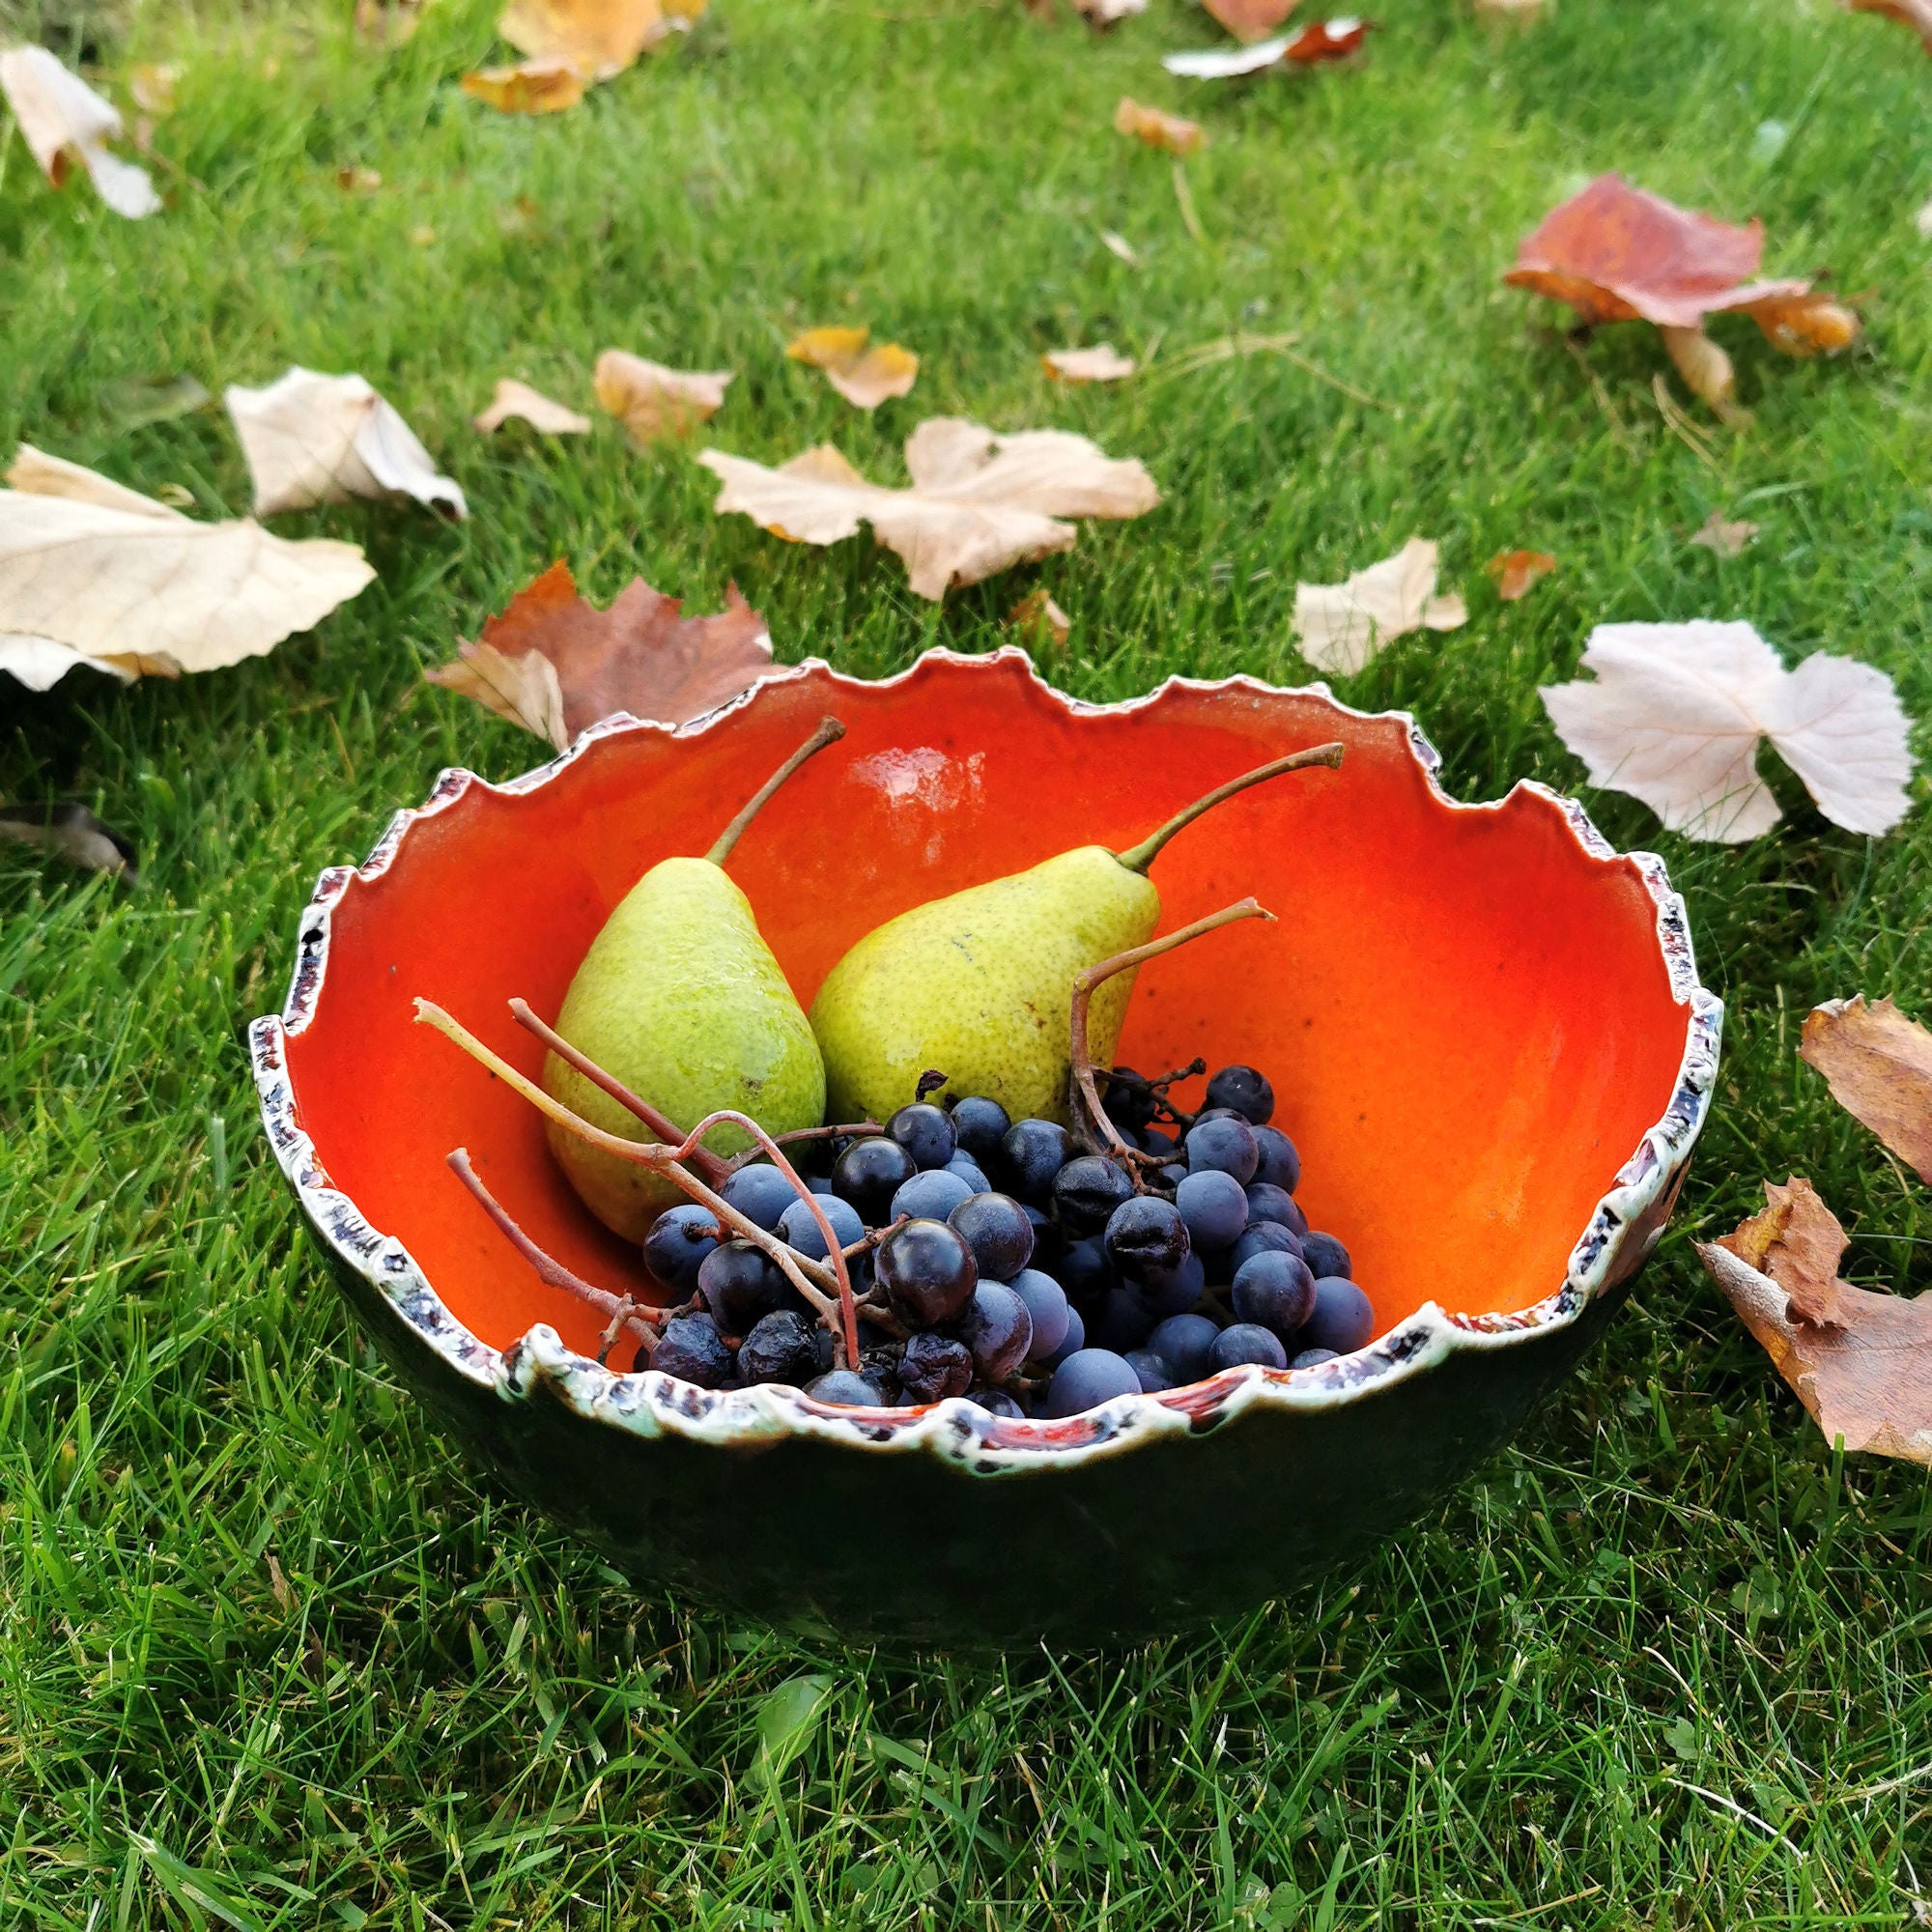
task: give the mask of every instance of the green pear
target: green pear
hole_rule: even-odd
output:
[[[825,1102],[824,1068],[810,1024],[759,929],[750,901],[724,870],[724,862],[759,809],[808,757],[844,734],[838,721],[827,718],[816,734],[772,777],[703,857],[671,857],[652,867],[618,904],[585,954],[562,1003],[555,1029],[574,1046],[687,1133],[703,1116],[724,1107],[744,1112],[774,1135],[822,1124]],[[639,1243],[660,1211],[685,1198],[674,1182],[601,1151],[554,1123],[547,1130],[552,1151],[585,1206],[616,1234]],[[630,1111],[554,1053],[546,1061],[542,1082],[548,1094],[598,1127],[640,1141],[654,1136]],[[725,1127],[706,1140],[713,1151],[728,1153],[750,1143],[743,1131]]]
[[[866,934],[833,968],[816,996],[810,1017],[822,1053],[832,1119],[883,1121],[913,1097],[922,1073],[940,1070],[953,1095],[982,1094],[997,1100],[1013,1116],[1069,1120],[1070,1003],[1074,975],[1150,940],[1160,916],[1160,898],[1147,869],[1171,838],[1208,809],[1261,781],[1306,765],[1339,765],[1343,748],[1333,745],[1277,759],[1218,787],[1124,853],[1093,844],[1062,853],[1031,868],[917,906]],[[1089,1048],[1095,1065],[1110,1065],[1135,976],[1130,969],[1104,980],[1093,993],[1088,1019]]]

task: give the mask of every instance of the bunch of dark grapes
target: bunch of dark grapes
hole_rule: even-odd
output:
[[[1269,1124],[1274,1102],[1269,1081],[1252,1066],[1232,1065],[1211,1076],[1201,1113],[1178,1112],[1161,1084],[1118,1067],[1107,1078],[1106,1113],[1124,1142],[1156,1161],[1134,1175],[1116,1155],[1082,1151],[1063,1125],[1037,1118],[1012,1122],[999,1103],[975,1095],[945,1108],[920,1100],[901,1108],[877,1135],[813,1143],[824,1170],[807,1178],[848,1259],[859,1308],[860,1361],[835,1371],[832,1338],[775,1263],[751,1241],[727,1238],[705,1208],[683,1204],[660,1215],[644,1244],[651,1269],[693,1305],[667,1324],[651,1365],[705,1388],[784,1382],[840,1406],[910,1406],[961,1395],[999,1415],[1072,1416],[1119,1395],[1177,1388],[1240,1363],[1306,1367],[1362,1348],[1375,1332],[1374,1313],[1339,1239],[1310,1228],[1294,1198],[1301,1163],[1293,1140]],[[777,1168],[761,1160],[734,1171],[722,1193],[746,1217],[814,1260],[827,1254],[816,1221]]]

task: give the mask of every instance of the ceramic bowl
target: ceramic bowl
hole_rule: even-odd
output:
[[[1509,1436],[1598,1336],[1670,1212],[1713,1091],[1722,1008],[1697,981],[1683,905],[1655,856],[1615,854],[1575,804],[1528,782],[1492,805],[1458,805],[1436,785],[1436,756],[1406,714],[1362,715],[1315,689],[1173,680],[1143,699],[1103,707],[1065,698],[1012,649],[979,659],[933,651],[898,678],[866,683],[807,663],[683,729],[609,719],[553,762],[506,785],[449,771],[419,810],[399,812],[364,866],[325,872],[301,921],[289,1003],[249,1035],[263,1115],[278,1161],[348,1302],[397,1369],[490,1470],[647,1578],[777,1622],[925,1644],[1095,1643],[1170,1631],[1249,1608],[1363,1549],[1431,1505]],[[1378,1337],[1358,1353],[1302,1372],[1241,1367],[1173,1394],[1123,1398],[1073,1420],[1004,1421],[960,1399],[905,1410],[836,1410],[781,1386],[719,1392],[595,1363],[597,1319],[541,1283],[492,1229],[443,1162],[458,1145],[540,1243],[612,1290],[650,1288],[639,1256],[590,1220],[547,1156],[539,1118],[501,1084],[411,1016],[414,995],[438,1001],[533,1075],[542,1050],[505,1012],[516,994],[550,1015],[612,904],[660,857],[704,850],[730,812],[828,711],[849,731],[766,810],[730,864],[802,1002],[854,939],[902,909],[1091,841],[1123,847],[1212,783],[1280,753],[1342,738],[1346,767],[1247,792],[1182,834],[1154,867],[1166,929],[1253,892],[1280,919],[1231,927],[1143,967],[1119,1052],[1141,1068],[1246,1060],[1271,1072],[1281,1123],[1302,1149],[1304,1208],[1346,1241],[1378,1314]]]

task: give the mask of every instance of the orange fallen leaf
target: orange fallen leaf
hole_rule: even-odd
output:
[[[1790,1320],[1827,1325],[1843,1325],[1843,1317],[1837,1269],[1848,1243],[1841,1226],[1805,1178],[1794,1176],[1784,1186],[1765,1181],[1767,1208],[1746,1221],[1729,1236],[1719,1237],[1719,1244],[1756,1270],[1769,1276],[1787,1293]]]
[[[1119,355],[1109,342],[1089,348],[1046,352],[1040,358],[1047,375],[1053,379],[1074,384],[1118,381],[1132,376],[1137,368],[1136,360]]]
[[[1537,582],[1556,569],[1556,558],[1549,554],[1521,549],[1496,554],[1484,568],[1496,583],[1499,597],[1506,602],[1520,601]]]
[[[595,367],[593,387],[598,406],[623,422],[639,442],[687,435],[722,408],[726,386],[735,379],[732,371],[680,371],[612,348],[601,353]]]
[[[556,60],[570,65],[588,82],[608,80],[635,64],[643,52],[664,43],[703,12],[706,0],[683,0],[668,11],[659,0],[512,0],[497,24],[501,37],[531,60]]]
[[[1720,558],[1731,558],[1739,555],[1759,533],[1762,526],[1747,520],[1726,521],[1719,511],[1713,511],[1704,524],[1689,540],[1691,545],[1706,548]]]
[[[1345,16],[1311,24],[1295,32],[1233,51],[1215,49],[1164,56],[1163,67],[1170,72],[1183,77],[1208,79],[1236,78],[1275,67],[1306,67],[1345,59],[1359,51],[1374,24],[1359,18]]]
[[[588,433],[592,426],[589,418],[560,404],[514,379],[498,380],[490,405],[471,420],[475,428],[485,433],[493,433],[513,416],[525,420],[541,433],[553,435]]]
[[[1065,648],[1069,637],[1071,620],[1044,589],[1036,589],[1018,601],[1009,614],[1008,624],[1023,631],[1045,630],[1056,648]]]
[[[885,400],[905,396],[915,384],[919,367],[918,356],[895,342],[867,347],[869,332],[867,327],[824,327],[807,330],[787,346],[786,356],[820,370],[835,389],[854,406],[870,412]]]
[[[1833,1098],[1927,1181],[1932,1183],[1932,1035],[1899,1011],[1889,998],[1870,1005],[1861,996],[1822,1004],[1804,1020],[1800,1056],[1825,1077]]]
[[[535,115],[564,111],[582,101],[585,90],[582,75],[568,62],[555,59],[531,59],[510,66],[482,69],[462,75],[460,84],[464,92],[503,112]]]
[[[1147,145],[1181,157],[1195,154],[1204,143],[1205,135],[1200,124],[1136,101],[1130,97],[1122,96],[1117,105],[1113,125],[1116,131],[1138,139]]]
[[[1300,0],[1203,0],[1204,10],[1241,43],[1249,43],[1265,39],[1293,12]]]
[[[667,597],[636,578],[606,611],[580,597],[568,566],[560,560],[515,596],[503,612],[488,620],[477,642],[461,644],[458,659],[424,672],[430,681],[467,696],[563,749],[584,727],[617,712],[669,724],[683,724],[724,703],[771,672],[773,648],[764,621],[731,586],[721,614],[684,618],[679,599]],[[551,679],[525,660],[533,655],[547,662],[554,681],[555,704],[550,703]]]
[[[1932,0],[1843,0],[1849,10],[1879,14],[1904,24],[1918,33],[1928,52],[1932,52]]]

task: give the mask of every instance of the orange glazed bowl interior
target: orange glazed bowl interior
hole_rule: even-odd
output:
[[[1431,1302],[1453,1318],[1510,1317],[1543,1304],[1572,1277],[1601,1205],[1670,1113],[1711,999],[1694,986],[1680,909],[1655,861],[1612,855],[1576,808],[1530,784],[1487,807],[1454,805],[1435,785],[1433,757],[1406,717],[1349,712],[1322,692],[1175,682],[1128,706],[1086,707],[1051,693],[1019,651],[980,660],[931,653],[901,678],[868,684],[806,665],[681,732],[619,719],[594,728],[557,764],[502,787],[449,774],[423,811],[403,814],[365,868],[326,876],[299,962],[285,1045],[286,1080],[318,1174],[409,1257],[457,1321],[495,1350],[546,1322],[577,1352],[596,1351],[598,1318],[538,1278],[488,1223],[443,1161],[458,1146],[537,1242],[600,1285],[656,1295],[639,1257],[583,1211],[548,1154],[538,1115],[412,1014],[416,995],[438,1002],[533,1077],[543,1051],[505,1012],[518,994],[551,1019],[584,951],[618,899],[660,858],[704,852],[738,807],[827,712],[848,728],[767,807],[728,864],[804,1006],[851,943],[891,915],[1086,843],[1126,847],[1210,785],[1279,753],[1341,738],[1347,762],[1266,784],[1221,807],[1180,835],[1152,867],[1166,930],[1251,894],[1278,917],[1219,931],[1142,968],[1118,1056],[1143,1070],[1247,1061],[1272,1077],[1279,1124],[1301,1149],[1308,1220],[1345,1241],[1384,1333]]]

